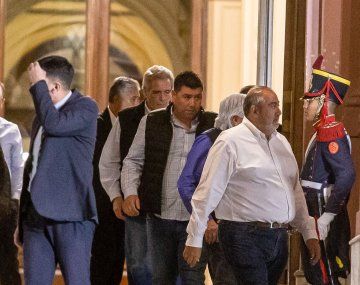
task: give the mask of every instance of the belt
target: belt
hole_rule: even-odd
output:
[[[311,188],[316,190],[320,190],[323,195],[325,199],[325,201],[326,203],[329,197],[334,187],[334,184],[328,184],[327,187],[323,187],[323,184],[321,183],[305,180],[301,180],[301,185],[304,187]]]
[[[324,184],[320,183],[306,180],[301,180],[301,184],[303,187],[307,187],[319,190],[322,189],[322,185]]]
[[[285,229],[289,228],[289,224],[288,223],[284,223],[272,222],[270,223],[266,222],[255,221],[251,222],[244,222],[244,224],[245,224],[253,226],[260,228],[280,229],[284,228]]]

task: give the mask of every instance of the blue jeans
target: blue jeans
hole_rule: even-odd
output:
[[[286,229],[277,229],[261,228],[251,225],[245,223],[228,221],[221,220],[219,224],[219,239],[226,258],[233,269],[236,279],[239,284],[254,285],[276,285],[286,265],[288,254],[287,240],[288,238]]]
[[[183,221],[167,220],[153,217],[153,218],[148,219],[148,226],[149,248],[152,261],[152,264],[157,265],[153,269],[153,285],[175,285],[178,274],[182,285],[195,285],[204,284],[204,273],[206,265],[207,256],[206,249],[202,254],[199,262],[195,267],[191,268],[186,262],[183,257],[183,253],[187,237],[186,228],[189,221]]]
[[[147,229],[146,218],[142,216],[138,216],[136,217],[126,217],[125,222],[125,255],[126,259],[129,284],[134,285],[151,285],[151,266],[148,248]]]
[[[206,247],[208,250],[208,265],[209,271],[213,284],[214,285],[237,285],[237,281],[230,265],[227,261],[225,257],[224,253],[218,241],[214,243],[210,245],[206,243]]]

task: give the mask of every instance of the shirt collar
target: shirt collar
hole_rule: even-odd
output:
[[[249,130],[253,133],[254,136],[258,138],[265,139],[267,140],[266,135],[262,132],[251,122],[245,117],[244,116],[242,123],[246,126],[247,126]],[[271,140],[277,133],[276,129],[270,136],[269,140]]]
[[[69,91],[69,92],[65,97],[55,104],[54,105],[57,110],[59,109],[65,104],[72,94],[72,91]]]
[[[149,114],[151,111],[148,106],[146,102],[146,99],[145,102],[145,115]]]
[[[0,127],[4,125],[7,125],[8,123],[8,121],[4,118],[0,116]]]
[[[173,124],[187,130],[189,132],[195,132],[199,122],[198,116],[196,116],[194,120],[192,120],[191,124],[191,128],[189,129],[177,118],[176,117],[173,113],[173,106],[171,106],[171,120]]]
[[[112,125],[114,125],[117,119],[117,116],[114,115],[110,109],[109,106],[107,108],[109,113]]]

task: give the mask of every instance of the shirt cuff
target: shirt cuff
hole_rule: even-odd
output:
[[[316,232],[316,227],[315,220],[313,217],[309,217],[308,222],[300,229],[299,230],[301,233],[305,242],[309,239],[318,239],[318,236]]]
[[[196,247],[198,248],[202,248],[203,242],[203,236],[199,237],[200,236],[196,236],[188,235],[186,243],[186,246]]]
[[[15,200],[19,200],[21,195],[21,192],[20,192],[16,191],[18,192],[13,193],[11,198]]]
[[[124,196],[124,200],[125,199],[130,196],[133,195],[139,196],[138,195],[137,191],[132,189],[128,189],[127,191],[123,191]]]
[[[122,196],[120,195],[122,194],[118,193],[114,192],[116,193],[108,193],[111,203],[115,198],[120,197]]]
[[[310,239],[318,239],[318,238],[317,234],[315,230],[307,230],[303,232],[302,231],[302,235],[305,242]]]

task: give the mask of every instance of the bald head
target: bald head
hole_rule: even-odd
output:
[[[279,107],[279,101],[276,94],[271,88],[264,86],[259,86],[251,89],[248,93],[244,101],[244,113],[247,118],[262,132],[268,137],[276,130],[279,125],[279,118],[281,114],[281,111]]]

